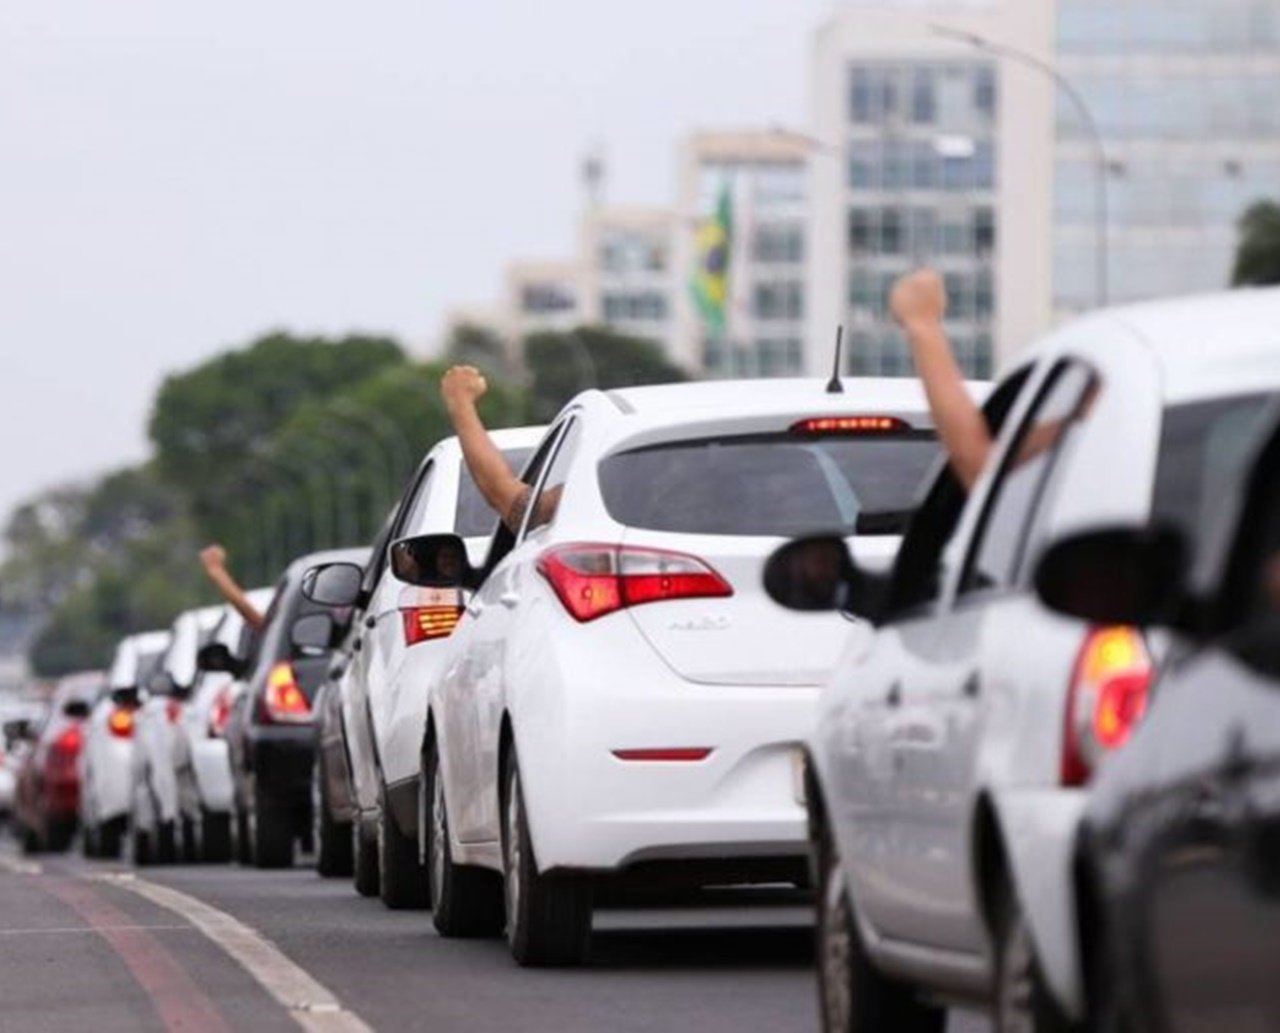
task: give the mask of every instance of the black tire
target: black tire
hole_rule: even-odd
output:
[[[232,838],[231,817],[228,813],[211,811],[202,809],[199,849],[199,859],[206,863],[226,863],[232,859]]]
[[[202,823],[198,823],[189,816],[184,815],[179,819],[180,827],[180,833],[178,837],[179,859],[183,864],[194,864],[199,862],[201,851],[201,842],[204,832]]]
[[[496,936],[502,934],[504,919],[503,883],[497,873],[474,867],[457,865],[453,862],[449,842],[449,826],[437,751],[433,742],[428,748],[422,764],[423,782],[420,795],[428,874],[426,881],[430,891],[430,902],[435,927],[442,936],[456,938]]]
[[[527,967],[573,966],[583,964],[589,955],[592,921],[592,892],[590,883],[581,877],[544,875],[539,873],[528,828],[515,749],[511,746],[504,774],[503,819],[504,892],[507,918],[507,938],[513,957],[519,965]]]
[[[294,859],[294,830],[290,813],[259,794],[255,800],[249,815],[250,846],[254,866],[259,869],[279,869],[292,867]]]
[[[134,825],[131,829],[130,835],[131,843],[131,858],[134,865],[140,867],[146,867],[154,864],[153,844],[150,834]]]
[[[379,872],[376,828],[369,822],[357,817],[352,826],[353,862],[353,883],[358,895],[366,897],[373,897],[379,895]]]
[[[248,816],[243,809],[237,808],[233,811],[232,819],[233,839],[233,861],[242,866],[250,866],[253,862],[250,837]]]
[[[87,823],[82,826],[81,841],[81,848],[82,856],[87,859],[94,859],[100,857],[100,852],[98,844],[98,827]]]
[[[160,822],[156,825],[154,847],[154,863],[167,865],[176,863],[178,859],[178,835],[174,822]]]
[[[117,817],[99,826],[96,833],[96,842],[95,847],[99,858],[117,860],[121,857],[126,826],[126,820],[122,817]]]
[[[353,844],[351,823],[338,823],[331,817],[327,803],[322,796],[314,805],[314,813],[317,873],[325,878],[353,876]]]
[[[994,993],[995,1008],[994,1023],[997,1033],[1070,1033],[1076,1027],[1066,1019],[1044,982],[1028,923],[1015,892],[1005,891],[997,917],[996,967]]]
[[[854,917],[845,879],[838,852],[830,841],[824,841],[820,853],[819,888],[815,928],[819,1010],[822,1033],[943,1033],[946,1025],[946,1010],[920,1002],[906,985],[885,978],[873,966],[866,954]]]
[[[39,835],[34,830],[27,826],[22,826],[20,833],[20,844],[22,853],[27,856],[34,855],[41,852],[42,846]]]
[[[426,867],[419,861],[416,841],[404,835],[398,827],[388,805],[384,788],[380,793],[378,813],[376,818],[379,894],[384,904],[393,910],[425,909],[429,903]]]
[[[77,826],[74,821],[59,821],[50,823],[47,829],[45,848],[51,851],[61,853],[69,850],[74,839]]]

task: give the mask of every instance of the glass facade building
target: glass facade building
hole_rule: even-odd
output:
[[[995,318],[995,260],[999,243],[997,150],[999,127],[999,70],[991,61],[893,61],[857,60],[848,64],[846,141],[847,359],[849,372],[862,375],[907,375],[912,369],[902,336],[887,315],[887,292],[896,278],[916,265],[933,264],[944,274],[949,294],[948,330],[967,375],[989,377],[993,367],[993,326]]]
[[[1247,206],[1260,199],[1280,200],[1280,4],[1273,0],[1057,0],[1057,64],[1092,109],[1107,151],[1109,293],[1112,303],[1226,287],[1236,241],[1236,222]],[[1089,139],[1074,109],[1062,102],[1058,116],[1054,214],[1054,306],[1060,318],[1096,304],[1097,212],[1095,196],[1100,167]]]

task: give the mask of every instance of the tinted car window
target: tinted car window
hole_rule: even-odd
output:
[[[486,536],[491,533],[497,520],[497,515],[480,493],[465,462],[462,466],[454,531],[462,537]],[[522,469],[532,452],[531,448],[503,450],[503,455],[513,472]]]
[[[939,453],[932,432],[910,431],[886,436],[806,438],[784,434],[692,440],[653,446],[614,455],[601,462],[599,477],[606,508],[616,521],[632,527],[680,533],[736,535],[789,536],[820,530],[867,534],[900,534],[916,501],[919,486]]]

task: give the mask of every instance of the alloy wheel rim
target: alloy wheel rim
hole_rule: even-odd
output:
[[[1012,933],[1003,953],[999,1007],[1000,1029],[1005,1033],[1034,1033],[1035,1027],[1032,1011],[1032,985],[1030,944],[1024,927],[1019,923]]]
[[[514,940],[516,923],[522,895],[521,876],[520,811],[520,797],[518,773],[513,770],[509,785],[508,796],[506,850],[507,857],[506,872],[507,924],[508,938]]]
[[[439,764],[437,759],[433,766],[432,778],[431,825],[432,835],[430,846],[431,880],[431,891],[433,900],[438,900],[441,894],[444,875],[447,826],[444,795]]]
[[[851,987],[852,919],[844,886],[842,867],[838,860],[832,860],[822,900],[820,920],[820,938],[822,986],[822,995],[826,1030],[842,1031],[849,1029],[852,1009]]]

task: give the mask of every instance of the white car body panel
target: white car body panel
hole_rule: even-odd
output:
[[[538,868],[610,872],[647,860],[801,858],[806,850],[805,821],[797,775],[800,745],[812,729],[818,685],[838,657],[849,625],[838,615],[800,617],[766,603],[759,580],[763,562],[782,538],[660,532],[625,527],[609,516],[596,473],[598,462],[616,452],[675,440],[785,432],[793,422],[811,416],[851,414],[897,415],[927,429],[926,407],[919,385],[909,381],[851,380],[844,395],[824,395],[822,383],[810,381],[712,383],[583,394],[561,415],[581,420],[577,447],[554,521],[525,535],[480,586],[451,642],[449,663],[432,691],[432,712],[452,833],[450,846],[455,862],[500,870],[500,746],[504,721],[512,727],[526,809]],[[733,584],[734,596],[649,603],[580,624],[566,610],[536,565],[544,550],[565,542],[594,542],[672,550],[698,557]],[[703,761],[650,763],[618,759],[613,750],[711,749]],[[860,538],[854,548],[884,565],[897,540]]]
[[[1267,290],[1141,306],[1092,316],[1056,332],[1026,356],[1033,370],[1001,432],[994,455],[972,491],[943,559],[942,587],[933,606],[899,617],[856,642],[821,695],[818,721],[808,749],[869,953],[884,970],[942,992],[986,993],[994,952],[979,898],[978,836],[986,814],[994,821],[1047,984],[1071,1017],[1082,1014],[1082,990],[1072,866],[1076,829],[1088,790],[1061,787],[1060,764],[1068,685],[1085,633],[1084,625],[1051,614],[1024,588],[960,591],[963,568],[1014,435],[1059,359],[1079,359],[1096,369],[1102,385],[1043,506],[1026,556],[1057,536],[1103,524],[1145,524],[1150,518],[1164,408],[1171,405],[1280,390],[1280,291]]]

